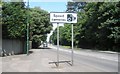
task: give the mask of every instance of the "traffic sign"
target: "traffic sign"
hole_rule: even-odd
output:
[[[50,22],[53,23],[77,23],[77,13],[71,13],[57,12],[51,12],[50,15]]]
[[[77,13],[67,13],[61,12],[63,13],[59,12],[54,12],[50,13],[50,21],[52,24],[57,23],[57,62],[50,62],[50,64],[53,63],[55,63],[58,68],[60,62],[61,63],[65,63],[66,62],[70,64],[72,66],[73,66],[73,53],[74,53],[73,51],[74,47],[73,49],[74,44],[73,46],[74,41],[73,38],[74,40],[73,33],[73,24],[72,24],[71,28],[72,26],[71,30],[72,28],[72,43],[71,56],[71,61],[64,61],[59,61],[59,23],[73,23],[77,23]],[[71,64],[69,63],[70,62],[71,62]]]

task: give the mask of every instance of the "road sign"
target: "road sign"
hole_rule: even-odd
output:
[[[57,12],[54,12],[50,13],[50,22],[53,23],[77,23],[77,13],[69,13]]]
[[[50,64],[53,63],[55,63],[58,68],[60,62],[61,63],[65,63],[66,62],[70,64],[71,66],[73,66],[73,62],[74,58],[73,60],[73,52],[74,54],[73,50],[74,48],[73,45],[74,47],[73,42],[74,44],[73,38],[74,40],[73,33],[73,24],[72,25],[72,43],[71,56],[71,61],[64,61],[59,61],[59,23],[72,23],[77,23],[77,13],[65,13],[61,12],[63,13],[56,12],[52,13],[54,12],[50,13],[50,21],[52,24],[57,23],[57,62],[50,62]],[[71,62],[71,64],[69,63],[70,62]]]

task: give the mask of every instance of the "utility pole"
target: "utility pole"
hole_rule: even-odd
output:
[[[28,0],[27,7],[27,55],[29,55],[29,0]]]

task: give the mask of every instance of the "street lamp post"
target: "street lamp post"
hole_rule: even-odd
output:
[[[29,0],[28,0],[27,7],[27,14],[28,12],[27,17],[27,56],[29,53],[29,12],[28,14],[29,10]]]

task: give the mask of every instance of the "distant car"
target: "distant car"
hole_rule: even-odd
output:
[[[44,42],[43,45],[43,47],[48,47],[47,42]]]

